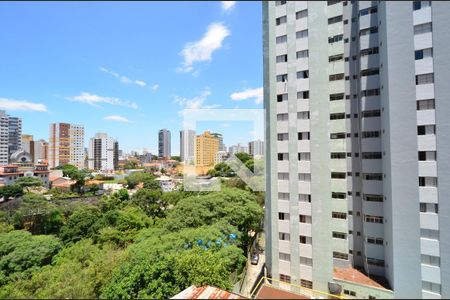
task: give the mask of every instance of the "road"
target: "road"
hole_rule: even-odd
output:
[[[255,283],[263,267],[265,262],[264,241],[264,231],[260,235],[256,249],[258,250],[259,254],[259,260],[257,265],[252,265],[249,261],[247,262],[248,266],[243,285],[240,294],[246,297],[250,297],[251,290]]]

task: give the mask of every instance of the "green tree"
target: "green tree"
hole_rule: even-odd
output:
[[[23,195],[23,188],[19,185],[15,184],[11,184],[6,186],[0,187],[0,197],[4,197],[6,200],[12,197],[17,197]]]
[[[96,228],[92,227],[101,217],[101,213],[99,209],[91,206],[92,207],[82,207],[74,212],[69,218],[66,224],[61,228],[59,236],[66,243],[72,242],[76,242],[82,239],[82,238],[91,237],[96,233]]]
[[[151,190],[144,188],[137,191],[131,198],[131,202],[141,208],[148,216],[153,217],[163,217],[167,206],[167,204],[161,197],[162,193],[157,190]]]
[[[237,152],[239,153],[235,153],[235,156],[245,164],[246,162],[252,158],[248,153],[242,152]]]
[[[27,187],[31,187],[42,186],[43,184],[42,180],[36,177],[27,176],[25,177],[21,177],[16,180],[15,183],[16,184],[23,188]]]
[[[255,164],[253,159],[250,159],[245,162],[245,166],[250,169],[251,172],[254,172],[254,164]]]
[[[148,183],[152,182],[155,178],[155,176],[149,173],[143,172],[134,172],[132,173],[126,177],[126,181],[128,186],[128,188],[133,188],[140,183]]]

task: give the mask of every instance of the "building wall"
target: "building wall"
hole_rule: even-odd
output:
[[[249,154],[255,156],[263,156],[264,154],[264,142],[260,140],[255,141],[249,142],[248,148],[249,150]]]
[[[182,162],[193,162],[195,157],[195,138],[196,140],[195,131],[193,130],[184,130],[180,131],[180,158]]]
[[[65,123],[54,123],[50,124],[48,153],[49,167],[54,168],[61,165],[72,164],[80,168],[84,168],[84,128],[82,125],[78,125]]]
[[[117,150],[118,146],[116,140],[110,137],[105,133],[97,133],[94,137],[90,139],[88,151],[88,168],[93,170],[100,171],[106,171],[110,172],[115,170],[115,166],[118,161],[118,155]]]
[[[166,129],[163,129],[159,131],[158,138],[158,154],[159,158],[166,158],[170,159],[171,155],[171,135],[170,131]]]
[[[195,148],[195,158],[196,166],[210,166],[214,165],[216,155],[219,150],[219,143],[220,143],[218,138],[213,136],[207,130],[203,134],[196,137]]]

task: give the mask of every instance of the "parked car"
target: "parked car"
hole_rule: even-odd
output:
[[[259,261],[259,255],[258,253],[254,253],[251,258],[251,264],[253,265],[257,265]]]

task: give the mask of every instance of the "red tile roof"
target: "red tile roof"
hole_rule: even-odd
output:
[[[385,289],[385,287],[378,282],[371,278],[366,275],[360,271],[356,269],[352,268],[341,268],[335,267],[334,270],[334,278],[337,279],[343,280],[356,283],[358,284],[370,286],[378,288]]]
[[[209,286],[197,287],[192,285],[178,294],[172,297],[171,299],[245,299],[243,296],[226,291],[216,287]]]
[[[269,284],[263,284],[258,292],[255,297],[255,299],[309,299],[311,298],[303,295],[297,294],[284,290],[275,287]]]

